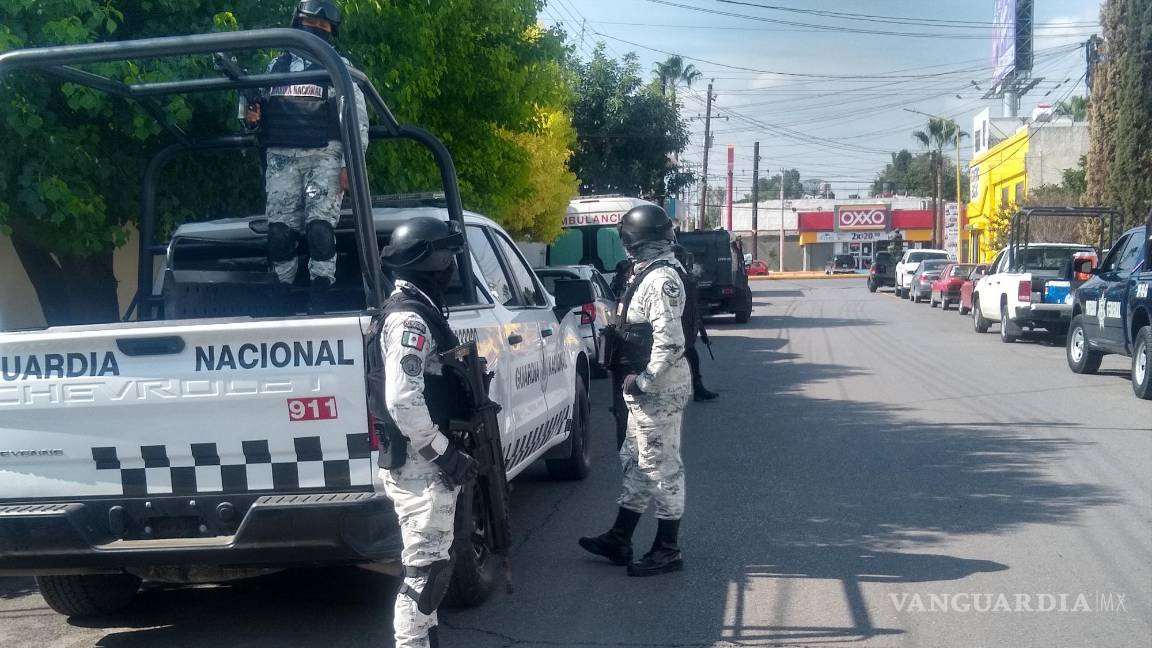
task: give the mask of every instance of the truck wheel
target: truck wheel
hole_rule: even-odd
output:
[[[870,280],[867,285],[870,293],[874,293],[877,292],[878,287],[876,283]]]
[[[1000,323],[1000,337],[1002,342],[1007,343],[1015,343],[1019,338],[1018,334],[1012,332],[1015,326],[1010,320],[1006,304],[1001,304],[1000,313],[1001,318]]]
[[[99,574],[95,575],[73,575],[39,576],[35,578],[41,594],[50,607],[57,612],[66,616],[87,617],[104,615],[116,612],[128,606],[136,596],[141,582],[141,578],[128,574]]]
[[[1144,326],[1136,336],[1132,367],[1132,384],[1135,395],[1139,398],[1152,401],[1152,326]]]
[[[751,310],[742,310],[734,313],[735,317],[735,322],[739,324],[744,324],[750,321],[751,314]]]
[[[474,482],[461,489],[458,497],[452,554],[455,560],[451,583],[443,602],[444,606],[457,608],[474,607],[480,605],[489,597],[494,587],[500,568],[501,559],[488,548],[487,541],[487,518],[485,514],[488,504]]]
[[[987,333],[990,327],[990,321],[985,318],[981,312],[978,298],[973,298],[973,317],[974,329],[976,333]]]
[[[568,481],[581,480],[587,477],[591,468],[591,452],[589,438],[589,425],[590,403],[584,381],[577,375],[571,436],[571,455],[562,459],[548,459],[545,463],[550,476],[555,479]]]
[[[1072,321],[1066,343],[1066,355],[1068,364],[1071,371],[1078,374],[1093,374],[1097,372],[1102,362],[1104,354],[1090,349],[1088,336],[1084,326],[1084,315],[1076,315]]]

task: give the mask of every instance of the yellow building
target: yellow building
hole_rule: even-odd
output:
[[[1027,162],[1030,140],[1028,128],[1021,128],[1015,133],[975,156],[970,163],[970,201],[967,206],[969,249],[977,251],[976,258],[981,262],[990,262],[998,251],[991,245],[987,235],[989,217],[1004,208],[1019,204],[1027,194],[1028,173]]]

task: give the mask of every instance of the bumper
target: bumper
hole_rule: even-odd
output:
[[[878,286],[895,286],[895,276],[873,275],[869,275],[869,281]]]
[[[189,498],[158,498],[146,502],[97,500],[0,506],[0,574],[54,574],[96,572],[123,568],[167,565],[257,566],[272,567],[308,564],[347,563],[398,560],[402,543],[393,507],[389,499],[370,492],[253,496],[248,503],[234,497],[197,498],[195,509],[207,511],[203,516],[171,514],[189,512]],[[192,521],[193,528],[208,529],[198,537],[147,538],[171,527],[172,520]],[[223,503],[247,511],[232,531],[221,531],[220,507]],[[120,536],[110,532],[112,526],[122,529]],[[142,511],[148,511],[155,516],[148,519]]]
[[[1021,323],[1071,323],[1072,304],[1032,304],[1027,306],[1019,306],[1015,308],[1015,320]]]
[[[751,294],[750,290],[737,287],[731,287],[700,289],[697,294],[698,304],[704,313],[734,313],[751,308]]]

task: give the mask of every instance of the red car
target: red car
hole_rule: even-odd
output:
[[[972,309],[972,300],[974,288],[979,279],[986,275],[988,270],[988,266],[984,264],[980,264],[973,267],[967,278],[963,283],[960,289],[960,296],[958,304],[958,312],[962,315],[967,315],[971,313]]]
[[[930,288],[929,303],[931,307],[935,307],[939,304],[943,310],[947,310],[950,303],[959,303],[961,287],[975,266],[975,264],[948,263],[941,270],[939,278],[933,281]]]
[[[747,267],[746,272],[748,276],[767,276],[769,272],[767,264],[761,260],[754,260]]]

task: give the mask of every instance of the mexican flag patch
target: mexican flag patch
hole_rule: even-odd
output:
[[[407,347],[412,348],[422,352],[425,344],[425,336],[411,331],[404,331],[402,335],[401,345]]]

